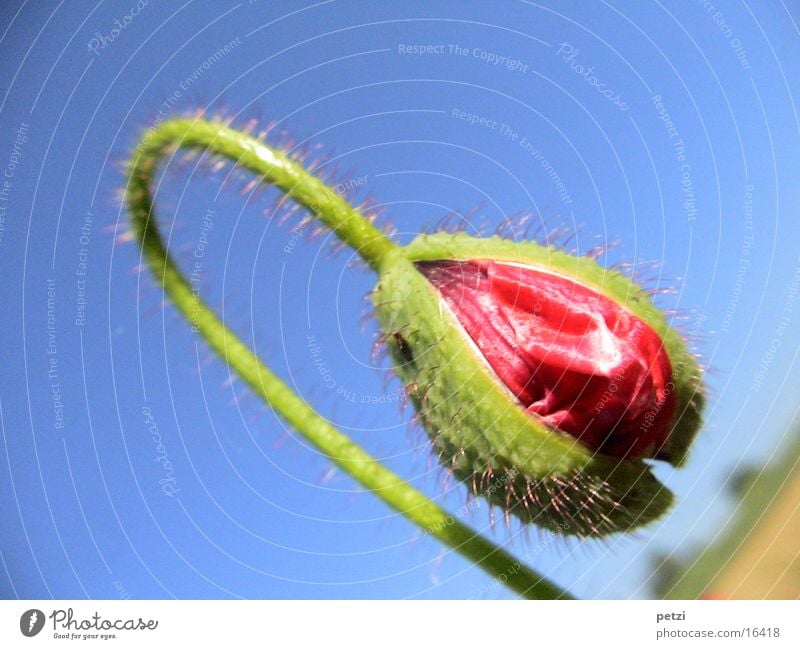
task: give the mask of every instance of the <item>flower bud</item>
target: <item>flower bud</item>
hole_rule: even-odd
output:
[[[645,459],[652,458],[680,465],[701,422],[700,370],[681,339],[642,289],[619,273],[605,269],[590,258],[574,256],[533,243],[518,243],[498,238],[480,239],[461,234],[423,235],[385,260],[372,300],[398,373],[441,460],[472,492],[522,519],[565,534],[595,536],[633,529],[662,515],[672,501],[672,494],[653,476]]]

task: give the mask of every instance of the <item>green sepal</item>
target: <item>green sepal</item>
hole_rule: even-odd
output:
[[[598,290],[646,321],[663,339],[672,364],[678,414],[667,447],[660,456],[676,465],[682,462],[700,421],[699,369],[681,339],[642,289],[622,274],[604,268],[588,257],[578,257],[531,242],[518,243],[497,237],[477,238],[462,234],[423,235],[384,258],[373,298],[376,314],[399,374],[443,465],[466,484],[474,495],[483,497],[523,520],[566,534],[596,536],[633,529],[660,517],[672,503],[672,495],[652,474],[648,464],[640,460],[621,460],[596,453],[569,435],[543,425],[525,411],[501,383],[442,302],[436,290],[414,267],[414,261],[486,259],[521,263],[559,273]]]

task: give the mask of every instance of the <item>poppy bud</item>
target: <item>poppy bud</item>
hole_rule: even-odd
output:
[[[478,495],[522,519],[562,533],[593,536],[629,530],[659,517],[670,505],[673,495],[652,475],[646,457],[681,464],[700,423],[702,400],[698,366],[681,339],[641,288],[619,273],[605,269],[590,258],[574,256],[530,242],[518,243],[498,238],[480,239],[461,234],[424,235],[392,254],[383,265],[373,298],[377,316],[399,373],[443,464]]]

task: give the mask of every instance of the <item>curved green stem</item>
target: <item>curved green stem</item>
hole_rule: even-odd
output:
[[[283,153],[244,133],[207,120],[174,119],[163,123],[146,133],[132,158],[126,196],[135,232],[153,274],[180,311],[210,345],[244,381],[295,429],[339,467],[364,487],[425,531],[472,561],[498,580],[522,596],[533,599],[570,598],[566,592],[520,562],[500,547],[480,536],[388,469],[318,414],[263,364],[257,356],[221,321],[207,304],[198,298],[167,251],[151,218],[153,213],[151,186],[159,159],[175,148],[195,148],[226,157],[277,187],[314,214],[356,250],[372,268],[378,270],[384,257],[395,245],[360,213],[321,181]]]

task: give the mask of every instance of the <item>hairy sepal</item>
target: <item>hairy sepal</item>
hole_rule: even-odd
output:
[[[661,335],[673,366],[673,379],[678,405],[671,438],[658,457],[680,465],[697,428],[701,399],[698,386],[699,369],[680,338],[643,291],[623,275],[603,268],[590,258],[574,256],[530,242],[518,243],[496,237],[481,239],[462,234],[423,235],[385,259],[380,271],[380,278],[373,295],[374,308],[399,374],[444,467],[465,483],[472,492],[521,519],[564,534],[597,536],[632,530],[661,516],[672,503],[672,495],[653,475],[644,461],[608,457],[592,451],[569,435],[545,426],[524,411],[498,380],[425,277],[414,268],[415,261],[487,259],[533,265],[574,279],[612,298],[646,322]]]

